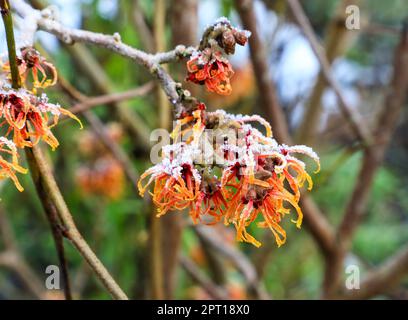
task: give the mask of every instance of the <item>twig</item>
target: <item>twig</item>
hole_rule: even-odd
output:
[[[256,27],[256,18],[254,8],[253,0],[234,0],[244,27],[253,33],[249,39],[252,61],[257,77],[257,83],[260,96],[263,100],[262,105],[272,125],[274,134],[281,143],[292,144],[292,139],[288,129],[283,111],[276,96],[276,91],[273,82],[269,76],[269,68],[267,62],[265,51],[265,47],[260,37]],[[300,201],[302,209],[304,213],[304,221],[313,237],[316,242],[322,250],[323,254],[326,255],[331,251],[334,243],[334,230],[328,221],[309,195],[303,194]]]
[[[153,89],[154,85],[151,81],[141,86],[124,92],[118,93],[113,93],[95,97],[88,97],[87,99],[72,106],[69,110],[74,114],[80,113],[88,110],[96,106],[105,104],[109,104],[122,101],[131,99],[137,97],[143,96],[149,93]]]
[[[12,229],[5,213],[2,207],[0,207],[0,233],[5,249],[0,255],[0,265],[7,268],[16,273],[24,285],[33,295],[39,299],[41,299],[46,295],[40,280],[24,258],[19,249]]]
[[[10,0],[0,0],[0,7],[2,18],[6,32],[6,36],[7,44],[8,51],[9,61],[16,61],[17,57],[16,56],[16,49],[13,28],[13,23],[9,1]],[[10,63],[10,69],[12,77],[12,87],[15,89],[19,89],[21,86],[21,80],[19,74],[18,67],[16,63]]]
[[[201,286],[212,298],[219,300],[228,300],[228,295],[223,288],[220,287],[213,283],[198,267],[192,260],[185,256],[180,256],[179,260],[181,264],[185,271],[189,274],[191,278]]]
[[[52,233],[58,256],[60,266],[62,270],[64,285],[64,291],[66,300],[71,300],[72,296],[70,288],[68,272],[63,243],[63,239],[57,221],[55,210],[52,204],[43,192],[42,188],[36,185],[38,194],[42,201]],[[21,81],[17,64],[16,49],[14,37],[14,33],[10,7],[8,0],[0,1],[1,12],[3,20],[5,26],[10,65],[12,86],[15,90],[21,88]]]
[[[387,293],[397,285],[403,277],[408,274],[408,245],[401,249],[401,250],[391,257],[381,265],[375,269],[369,272],[369,274],[362,280],[359,290],[344,291],[343,293],[335,298],[348,299],[368,299],[378,295]]]
[[[367,146],[371,144],[372,140],[371,133],[360,117],[357,116],[353,110],[348,104],[341,93],[341,89],[336,79],[332,76],[330,64],[323,49],[320,45],[315,35],[312,27],[298,0],[288,0],[287,2],[298,24],[302,30],[318,60],[321,66],[321,71],[332,88],[338,99],[340,110],[349,123],[351,128],[356,136],[360,139],[363,145]]]
[[[359,34],[359,32],[350,32],[345,26],[347,16],[346,11],[346,7],[351,4],[359,6],[361,0],[340,0],[338,2],[335,14],[331,19],[326,29],[324,41],[325,55],[330,66],[337,57],[343,54],[353,43]],[[317,137],[316,133],[319,126],[319,122],[322,109],[321,98],[327,86],[326,79],[321,67],[316,83],[304,108],[304,115],[296,133],[296,139],[299,143],[311,145]]]
[[[262,107],[266,115],[272,126],[275,135],[278,141],[289,143],[291,140],[289,133],[285,116],[279,104],[275,88],[270,77],[266,56],[266,49],[259,35],[259,32],[257,28],[257,21],[252,0],[235,0],[235,4],[241,19],[244,28],[252,32],[249,38],[250,51],[255,74]]]
[[[152,33],[149,27],[146,22],[145,17],[140,6],[139,0],[133,0],[131,8],[131,20],[133,24],[138,32],[138,35],[145,50],[150,53],[154,51],[154,46],[151,40],[153,37]]]
[[[131,161],[122,147],[111,138],[107,133],[102,122],[94,114],[89,111],[83,111],[82,113],[91,126],[93,130],[100,139],[104,146],[111,152],[112,156],[116,159],[123,169],[129,181],[136,192],[138,192],[137,183],[139,175],[133,167]],[[77,90],[62,77],[60,77],[60,86],[62,89],[70,98],[81,102],[76,105],[87,104],[90,99],[88,98]],[[142,87],[134,89],[137,90]]]
[[[64,228],[64,236],[69,239],[84,258],[102,283],[115,299],[128,299],[125,294],[115,281],[83,238],[76,226],[69,210],[52,174],[41,150],[38,145],[31,148],[26,148],[27,161],[29,163],[34,183],[38,186],[43,189],[44,194],[46,194],[55,206],[57,210],[58,216]]]
[[[258,276],[256,272],[255,268],[249,259],[242,253],[231,246],[227,245],[214,231],[213,229],[203,226],[194,226],[194,231],[198,234],[215,250],[234,263],[237,268],[242,274],[247,284],[249,290],[253,292],[258,298],[263,299],[270,299],[269,295],[264,290],[259,283]]]
[[[398,121],[401,110],[407,95],[408,87],[408,71],[406,67],[408,63],[408,37],[407,26],[405,26],[401,35],[400,42],[395,51],[394,68],[394,73],[390,89],[386,97],[383,109],[378,121],[375,133],[375,145],[366,148],[363,155],[363,159],[359,174],[357,178],[356,183],[337,232],[337,236],[338,242],[334,253],[325,273],[325,297],[331,297],[335,294],[340,282],[340,270],[345,256],[351,245],[353,235],[364,215],[365,215],[369,197],[376,171],[380,166],[384,158],[387,146]]]
[[[152,55],[134,48],[122,42],[119,34],[108,35],[77,29],[69,28],[62,25],[58,22],[50,17],[51,11],[46,9],[42,11],[36,10],[21,0],[14,0],[14,8],[23,18],[29,18],[37,23],[38,28],[55,35],[63,42],[67,44],[72,44],[75,42],[80,42],[93,44],[105,48],[125,57],[130,59],[143,66],[159,81],[171,104],[174,106],[176,114],[180,114],[184,109],[181,101],[176,89],[176,83],[164,69],[159,64],[171,61],[174,61],[190,53],[184,46],[178,46],[176,49],[169,52]]]

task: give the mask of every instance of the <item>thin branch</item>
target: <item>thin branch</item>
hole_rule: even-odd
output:
[[[91,126],[93,130],[100,139],[103,145],[110,151],[112,155],[118,162],[124,170],[125,174],[135,191],[138,192],[137,183],[139,175],[134,168],[131,161],[121,146],[108,135],[102,122],[94,114],[89,111],[83,111],[82,113]],[[76,105],[85,105],[93,98],[88,98],[77,90],[63,78],[60,76],[60,85],[62,89],[70,98],[81,102]],[[142,87],[134,89],[137,90],[142,88]]]
[[[0,265],[13,271],[21,280],[24,285],[36,298],[40,299],[44,298],[45,294],[41,280],[37,276],[35,272],[31,268],[19,250],[15,236],[5,212],[1,206],[0,209],[0,233],[5,249],[4,251],[0,253]]]
[[[118,93],[112,93],[95,97],[88,97],[84,100],[74,105],[69,109],[71,113],[75,114],[83,112],[91,109],[96,106],[118,102],[131,99],[137,97],[143,96],[147,94],[152,90],[154,86],[153,82],[149,82],[141,86],[124,92]]]
[[[66,261],[62,235],[58,225],[55,209],[50,201],[42,191],[42,189],[37,188],[38,195],[40,196],[52,233],[63,277],[65,298],[68,300],[72,299],[71,289],[70,288],[68,270]],[[21,81],[17,64],[16,49],[14,37],[14,33],[10,7],[8,0],[5,0],[0,3],[2,17],[5,25],[10,67],[11,73],[12,86],[15,90],[21,88]]]
[[[133,0],[131,8],[131,20],[137,31],[139,37],[144,48],[148,52],[154,52],[154,46],[151,40],[153,37],[152,33],[149,27],[146,22],[145,17],[140,6],[139,0]]]
[[[235,4],[241,19],[244,28],[251,32],[251,36],[249,39],[250,51],[255,74],[260,98],[262,107],[266,115],[272,126],[275,135],[278,141],[289,143],[291,140],[289,133],[285,116],[279,104],[275,88],[271,79],[267,62],[265,45],[261,39],[259,33],[257,26],[257,21],[252,0],[235,0]]]
[[[341,55],[352,45],[359,34],[358,31],[350,32],[345,26],[347,16],[346,11],[346,7],[351,4],[359,6],[361,0],[340,0],[338,2],[335,14],[331,19],[326,29],[324,41],[325,53],[328,63],[331,65],[336,58]],[[311,145],[317,138],[316,132],[319,126],[320,118],[322,110],[322,105],[321,100],[327,86],[326,78],[321,67],[316,83],[304,108],[304,115],[296,133],[296,139],[299,143]]]
[[[262,104],[269,121],[271,122],[274,134],[281,143],[292,144],[292,139],[288,130],[284,114],[276,95],[276,90],[272,80],[270,79],[264,43],[260,37],[258,30],[257,32],[256,17],[254,7],[254,2],[251,0],[235,0],[235,4],[243,24],[252,34],[249,40],[252,62],[255,70],[258,89],[262,100]],[[316,242],[322,250],[323,254],[326,255],[332,250],[334,242],[334,231],[331,225],[310,196],[306,193],[302,195],[300,202],[304,215],[304,221],[313,237]]]
[[[10,63],[10,69],[12,77],[12,87],[15,89],[19,89],[21,86],[21,79],[20,79],[18,67],[16,63],[17,59],[16,54],[16,49],[13,28],[13,23],[9,1],[10,0],[0,0],[0,7],[2,18],[6,32],[6,36],[8,52],[8,55]]]
[[[347,120],[349,122],[350,126],[354,133],[365,146],[371,145],[372,139],[371,134],[366,124],[362,121],[361,117],[356,115],[354,110],[348,104],[344,98],[340,86],[337,81],[333,76],[331,72],[331,67],[324,50],[320,45],[318,41],[308,18],[302,8],[298,0],[288,0],[287,2],[297,22],[308,41],[320,64],[322,73],[332,88],[337,97],[339,107],[343,115]]]
[[[124,57],[128,58],[145,67],[160,83],[168,99],[175,109],[175,113],[179,114],[184,110],[183,105],[177,92],[176,82],[170,76],[159,64],[174,60],[189,54],[189,51],[183,46],[178,46],[174,51],[152,55],[132,47],[122,42],[119,34],[108,35],[77,29],[69,28],[62,25],[51,17],[51,11],[46,9],[42,11],[36,10],[21,0],[14,0],[14,9],[24,18],[29,18],[37,23],[38,28],[55,35],[63,42],[67,44],[72,44],[76,42],[89,43],[112,51]]]
[[[59,189],[42,152],[38,145],[31,148],[26,148],[27,160],[29,164],[34,183],[40,188],[43,188],[44,194],[48,196],[57,209],[58,216],[64,228],[64,236],[69,239],[79,252],[84,258],[102,283],[115,299],[127,299],[127,297],[91,249],[78,230],[75,224],[71,214]]]
[[[218,286],[209,279],[199,268],[192,260],[185,256],[180,256],[179,260],[182,266],[186,272],[196,282],[213,298],[219,300],[228,300],[228,295],[224,289]]]
[[[341,295],[335,298],[350,299],[368,299],[376,296],[380,294],[385,294],[395,287],[400,282],[403,277],[407,276],[408,272],[408,246],[405,247],[391,257],[380,266],[373,270],[362,280],[359,290],[352,290],[345,292]]]
[[[325,278],[325,293],[326,297],[334,296],[339,286],[340,280],[340,270],[346,254],[350,247],[354,233],[366,212],[369,198],[376,172],[382,163],[390,140],[397,124],[404,103],[407,95],[408,87],[408,70],[406,67],[408,63],[408,34],[407,26],[405,26],[401,35],[400,42],[396,49],[393,68],[394,70],[393,78],[381,113],[379,117],[375,133],[375,145],[369,147],[365,149],[363,156],[362,164],[353,190],[337,232],[337,236],[338,242],[331,262],[327,267]]]
[[[194,226],[194,230],[211,247],[222,255],[230,260],[242,274],[247,284],[249,290],[255,294],[258,298],[263,299],[270,299],[269,295],[265,292],[263,288],[259,282],[258,276],[255,268],[249,259],[245,255],[235,248],[225,243],[214,231],[214,230],[205,226]]]

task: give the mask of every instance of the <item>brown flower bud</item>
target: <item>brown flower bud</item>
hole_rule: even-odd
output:
[[[234,36],[236,43],[237,43],[242,46],[244,46],[248,40],[248,38],[245,32],[243,31],[238,31],[234,30]]]
[[[33,48],[29,47],[22,50],[22,56],[27,65],[28,68],[32,68],[38,61],[39,59],[39,55],[38,51]]]
[[[235,51],[235,45],[236,43],[235,38],[232,31],[230,30],[226,30],[222,35],[222,46],[227,54],[233,54]]]

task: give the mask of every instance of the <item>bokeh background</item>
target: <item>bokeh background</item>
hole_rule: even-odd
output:
[[[191,274],[198,272],[227,297],[233,299],[271,297],[275,299],[317,299],[321,297],[326,260],[305,226],[298,231],[288,218],[284,223],[289,238],[284,246],[277,248],[267,230],[252,228],[252,232],[265,243],[261,249],[235,242],[233,226],[205,227],[198,230],[191,226],[186,213],[174,212],[161,220],[163,270],[152,269],[150,256],[152,241],[150,234],[154,209],[150,203],[139,196],[120,165],[103,145],[86,119],[81,117],[86,127],[81,132],[73,121],[63,121],[54,131],[61,144],[57,151],[48,153],[58,182],[81,232],[120,285],[131,298],[146,299],[158,297],[154,282],[163,279],[165,298],[201,299],[212,298],[205,286]],[[265,47],[270,81],[275,84],[279,101],[287,118],[289,128],[297,142],[307,142],[321,157],[322,171],[313,177],[315,185],[311,195],[328,221],[335,226],[341,221],[360,169],[362,154],[355,137],[340,112],[336,96],[327,82],[319,80],[320,64],[284,0],[258,1],[254,2],[259,34]],[[345,100],[369,127],[374,124],[379,113],[385,107],[384,98],[390,87],[394,54],[408,10],[408,2],[401,0],[382,1],[308,0],[301,3],[332,65],[332,74],[339,83]],[[147,51],[171,49],[177,43],[196,45],[204,28],[220,16],[227,16],[234,25],[242,25],[233,0],[165,1],[165,23],[159,37],[155,36],[155,1],[139,0],[39,0],[30,2],[35,6],[54,5],[62,22],[68,26],[110,34],[119,32],[123,42]],[[358,265],[361,279],[408,243],[408,119],[405,105],[400,115],[383,164],[376,172],[364,218],[353,236],[351,249],[345,260],[345,265]],[[11,237],[19,252],[18,257],[7,257],[4,240],[0,244],[0,299],[64,298],[60,291],[44,290],[45,268],[58,262],[48,224],[29,175],[19,178],[26,190],[20,194],[10,181],[0,181],[0,212],[3,240]],[[38,32],[37,48],[58,68],[61,78],[86,96],[96,96],[137,88],[153,79],[144,69],[130,61],[103,49],[77,44],[69,47],[60,44],[54,36]],[[150,132],[160,126],[159,98],[154,89],[145,95],[119,102],[93,107],[92,114],[102,121],[110,137],[125,150],[135,171],[141,173],[150,166]],[[191,90],[212,109],[224,109],[231,113],[258,114],[265,116],[256,82],[248,47],[240,47],[231,59],[235,72],[232,83],[234,93],[227,97],[215,96],[197,88]],[[76,299],[109,299],[109,295],[98,283],[80,256],[67,242],[66,249],[72,287]],[[345,4],[356,4],[360,7],[361,30],[347,30],[343,24]],[[392,288],[372,297],[382,299],[404,299],[408,297],[408,278],[402,277]],[[306,111],[311,104],[321,106],[321,111],[314,126],[316,134],[308,138],[302,130],[312,124],[304,122]],[[58,86],[46,91],[50,98],[68,108],[75,103]],[[169,65],[169,72],[186,87],[184,62]],[[227,254],[208,244],[208,237],[220,241],[229,248]],[[257,273],[257,285],[248,285],[252,270]],[[1,40],[1,51],[6,52],[5,41]],[[0,38],[4,40],[4,30],[0,26]],[[17,29],[25,22],[16,20]]]

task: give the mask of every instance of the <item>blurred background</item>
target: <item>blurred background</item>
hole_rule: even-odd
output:
[[[320,299],[329,261],[305,224],[299,231],[288,219],[283,223],[288,233],[287,243],[278,249],[268,230],[252,228],[251,232],[264,243],[260,249],[235,242],[233,226],[192,228],[187,213],[173,212],[160,219],[158,226],[151,218],[155,210],[150,202],[141,198],[128,178],[132,173],[137,176],[150,166],[150,132],[166,123],[166,106],[157,89],[149,87],[140,96],[97,106],[81,119],[86,127],[81,131],[73,121],[64,121],[54,130],[61,147],[49,153],[59,185],[82,234],[130,298],[211,299],[215,298],[244,299]],[[340,111],[337,95],[321,73],[321,66],[287,2],[283,0],[255,0],[253,4],[260,39],[264,49],[267,68],[264,75],[255,73],[248,46],[238,48],[231,61],[236,72],[232,80],[233,94],[227,97],[216,96],[185,83],[185,63],[174,63],[167,66],[173,77],[205,102],[211,110],[222,109],[232,113],[259,114],[270,120],[270,115],[265,110],[257,78],[267,75],[276,89],[276,95],[295,143],[310,145],[321,156],[322,171],[313,177],[315,186],[310,194],[328,223],[334,228],[341,222],[359,176],[363,155],[361,145]],[[408,2],[401,0],[382,1],[378,0],[310,0],[300,2],[321,45],[325,48],[332,75],[339,85],[345,101],[368,128],[374,128],[380,115],[387,107],[387,98],[394,72],[394,57],[408,9]],[[145,0],[34,0],[29,2],[36,8],[53,5],[62,23],[68,26],[110,34],[118,32],[125,43],[149,52],[170,50],[177,44],[196,45],[205,27],[221,16],[229,17],[233,25],[242,26],[238,1],[220,0],[149,1]],[[19,177],[26,191],[21,193],[7,180],[0,183],[0,205],[0,299],[63,299],[62,291],[44,289],[46,266],[59,263],[48,224],[29,175]],[[408,121],[406,106],[400,112],[382,164],[375,170],[362,220],[354,231],[343,265],[357,265],[361,280],[408,244]],[[58,69],[62,85],[46,90],[50,100],[68,108],[75,105],[66,90],[77,90],[86,98],[128,91],[153,81],[145,70],[131,61],[100,48],[78,44],[64,46],[53,36],[39,31],[36,46]],[[109,299],[109,295],[98,283],[78,253],[66,242],[66,248],[71,286],[76,299]],[[401,275],[391,288],[385,287],[366,298],[403,299],[408,298],[408,278]],[[95,133],[98,128],[125,151],[132,167],[130,175]],[[361,28],[350,31],[344,26],[346,5],[358,5]],[[157,244],[161,249],[162,267],[152,266],[152,250]],[[342,267],[340,275],[342,286],[347,275]],[[16,18],[15,22],[17,30],[25,24]],[[24,41],[22,34],[17,31],[17,42]],[[6,52],[5,41],[1,40],[0,50]],[[160,231],[159,243],[151,235]],[[0,38],[4,40],[4,28],[0,26]]]

